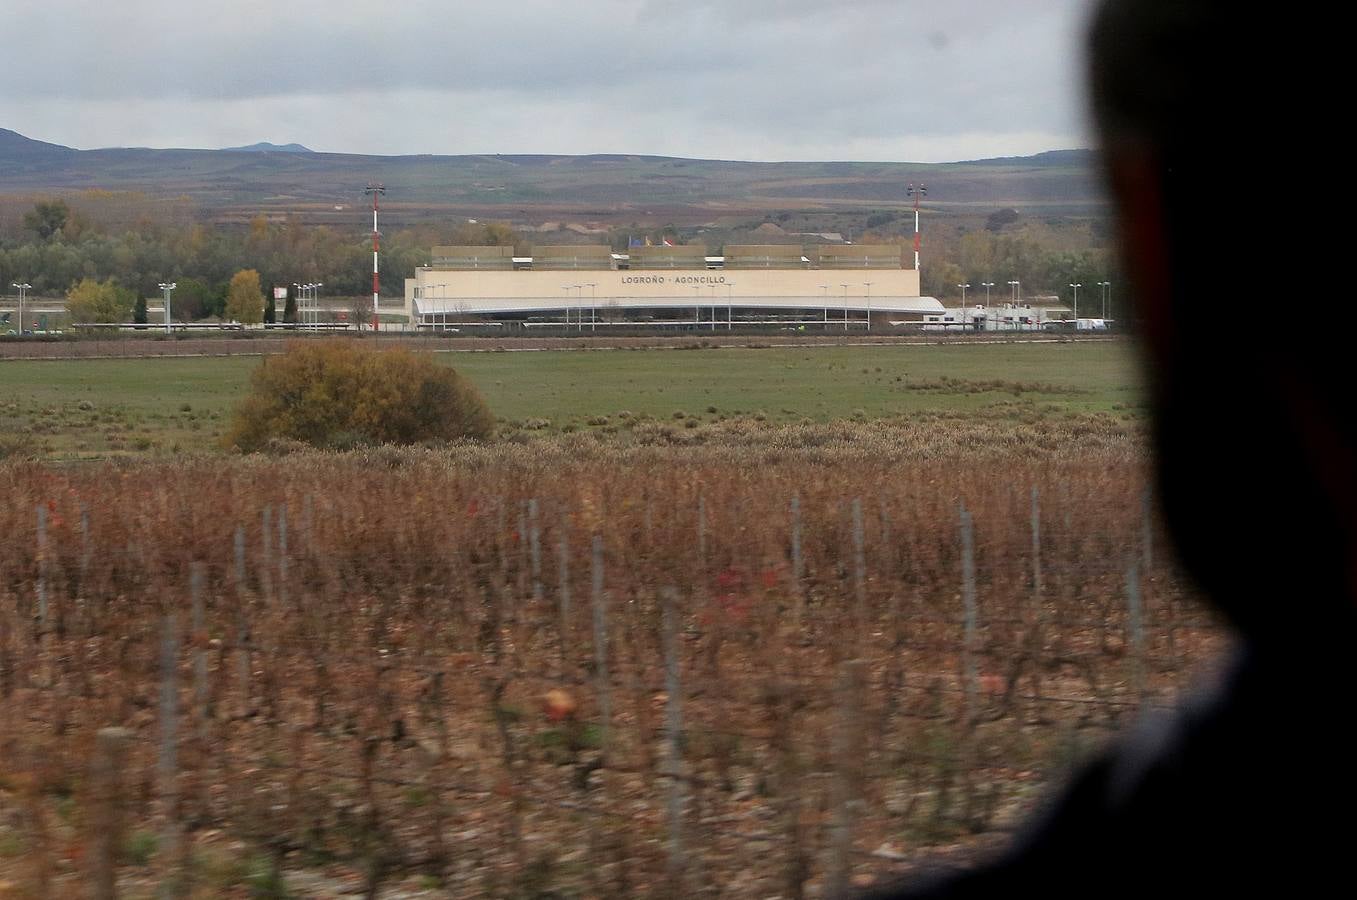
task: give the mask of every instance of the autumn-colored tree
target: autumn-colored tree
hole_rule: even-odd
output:
[[[48,240],[61,232],[70,217],[70,210],[65,201],[59,199],[48,201],[41,201],[34,205],[33,210],[25,214],[23,219],[24,227],[33,232],[42,240]]]
[[[237,409],[224,443],[248,451],[263,449],[272,439],[286,439],[323,447],[343,447],[361,444],[398,444],[489,437],[496,421],[477,389],[452,368],[435,362],[432,356],[401,349],[371,349],[356,341],[293,342],[283,355],[266,357],[252,375],[250,392]]]
[[[237,271],[231,279],[227,295],[225,317],[229,320],[248,325],[262,323],[264,307],[264,298],[261,290],[259,271],[252,269]]]
[[[103,323],[126,322],[132,313],[136,300],[135,292],[120,286],[113,278],[102,282],[89,278],[84,278],[67,293],[67,307],[71,320],[76,323]]]

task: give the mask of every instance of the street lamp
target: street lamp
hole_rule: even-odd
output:
[[[870,289],[873,283],[871,282],[865,282],[866,289],[866,303],[867,319],[866,330],[870,333],[870,321],[871,311],[870,300],[871,298]]]
[[[1105,321],[1108,316],[1108,301],[1111,282],[1106,280],[1096,284],[1103,288],[1102,307],[1102,317]]]
[[[1013,303],[1015,307],[1020,304],[1020,281],[1016,280],[1011,280],[1007,283],[1013,287]]]
[[[1069,286],[1074,289],[1073,302],[1073,311],[1075,322],[1075,328],[1078,329],[1078,289],[1083,286],[1081,283],[1069,283]]]
[[[843,303],[844,317],[844,327],[846,333],[849,327],[849,318],[847,292],[849,286],[848,283],[840,283],[844,290],[844,299]]]
[[[829,321],[827,295],[828,284],[822,284],[818,286],[822,289],[822,301],[824,308],[824,318],[826,333],[828,330],[828,325]]]
[[[591,331],[596,331],[596,283],[586,283],[591,289]]]
[[[32,285],[27,283],[12,282],[12,287],[19,289],[18,314],[18,324],[17,335],[22,336],[24,332],[24,300],[26,291],[32,289]]]
[[[732,305],[733,282],[727,282],[726,285],[728,289],[728,332],[732,329]]]
[[[159,283],[159,288],[164,292],[164,318],[165,330],[167,335],[171,333],[171,292],[177,287],[177,283],[171,282],[169,283]]]

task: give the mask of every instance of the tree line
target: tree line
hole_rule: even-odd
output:
[[[0,234],[0,286],[26,281],[36,295],[64,295],[98,317],[126,313],[125,322],[137,315],[137,298],[157,296],[159,282],[177,282],[172,306],[175,319],[194,320],[212,317],[250,321],[288,320],[294,313],[293,283],[324,283],[324,295],[352,297],[370,295],[371,233],[304,224],[294,217],[257,216],[246,225],[215,225],[192,221],[178,214],[157,219],[144,215],[134,222],[99,223],[58,199],[37,201],[22,217],[22,226]],[[969,283],[968,301],[983,297],[983,282],[993,282],[992,297],[996,302],[1010,296],[1009,281],[1020,280],[1024,297],[1057,294],[1068,304],[1074,283],[1082,284],[1081,298],[1098,296],[1097,282],[1116,279],[1106,249],[1064,245],[1044,234],[1005,228],[1001,221],[996,227],[945,236],[934,231],[927,240],[921,286],[923,294],[955,300],[961,283]],[[405,227],[383,235],[381,264],[384,296],[402,297],[404,280],[429,261],[430,247],[440,244],[513,245],[528,253],[532,241],[502,222]],[[911,243],[913,237],[884,229],[862,235],[861,242]],[[238,285],[235,304],[231,303],[233,278],[252,271],[257,295]],[[288,309],[269,309],[273,286],[289,287]],[[625,252],[628,230],[614,236]]]

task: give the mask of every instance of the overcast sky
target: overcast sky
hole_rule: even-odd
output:
[[[638,153],[710,158],[947,161],[1087,146],[1080,91],[1081,41],[1088,0],[521,0],[471,3],[400,0],[4,0],[7,38],[0,75],[0,127],[68,146],[224,147],[261,141],[298,142],[317,150],[378,154],[543,153]]]

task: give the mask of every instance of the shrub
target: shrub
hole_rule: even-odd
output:
[[[488,437],[494,429],[495,419],[477,390],[453,369],[436,363],[429,357],[401,349],[373,350],[353,341],[339,341],[291,343],[284,354],[266,358],[252,376],[250,393],[237,408],[224,443],[248,451],[263,449],[274,439],[286,439],[320,447],[350,447],[359,444],[411,444],[416,442]]]

